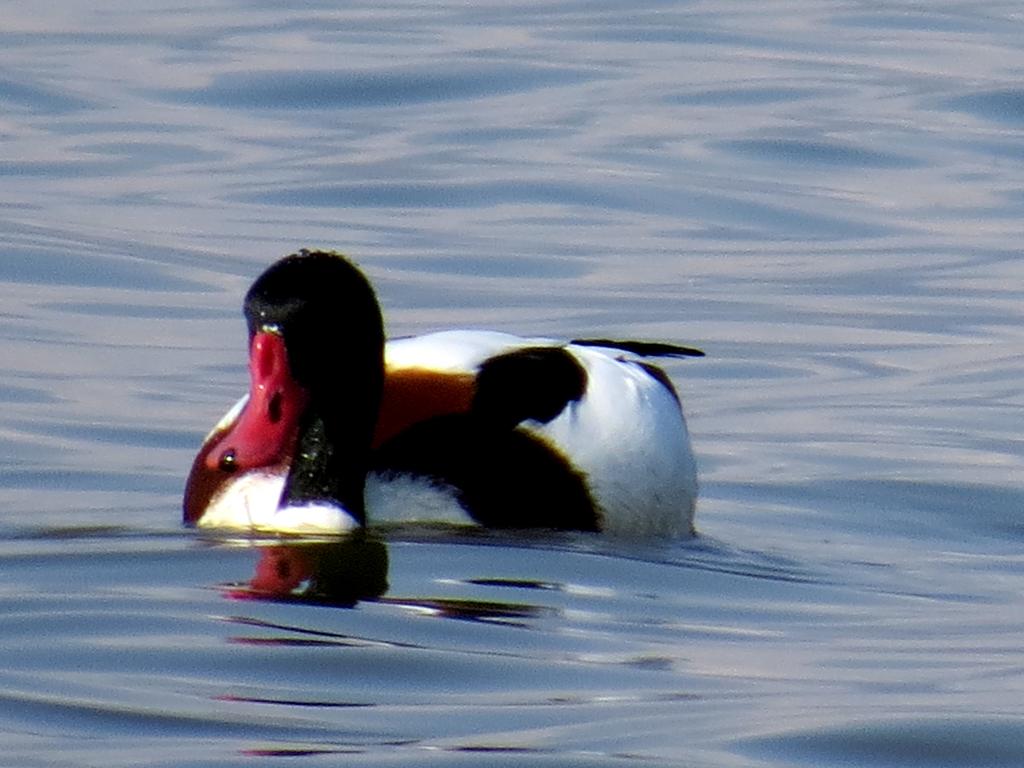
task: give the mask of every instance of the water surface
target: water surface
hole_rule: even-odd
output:
[[[1024,763],[1022,740],[1020,405],[1024,94],[1016,5],[996,2],[919,5],[804,1],[787,4],[681,3],[304,4],[116,4],[8,8],[0,35],[0,339],[7,364],[0,388],[1,734],[6,764],[22,766],[329,764],[377,765],[1016,766]],[[338,547],[202,535],[179,527],[181,486],[197,443],[245,385],[241,294],[268,262],[303,245],[343,249],[358,260],[377,284],[392,335],[465,325],[538,335],[660,338],[704,347],[708,358],[666,364],[684,398],[701,468],[700,537],[686,542],[610,542],[588,534],[524,536],[406,526]],[[304,576],[287,598],[256,594],[284,563]]]

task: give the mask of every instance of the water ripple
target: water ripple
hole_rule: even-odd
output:
[[[762,758],[785,759],[787,765],[884,765],[893,768],[961,768],[968,765],[974,768],[1009,768],[1024,765],[1024,720],[999,717],[983,720],[976,717],[951,715],[946,716],[907,718],[805,730],[747,741],[742,744],[742,752]]]
[[[1017,124],[1024,123],[1024,89],[998,89],[1000,90],[982,91],[957,97],[948,101],[947,106],[954,110],[971,114],[989,120],[1002,123]]]
[[[167,100],[245,109],[289,109],[312,110],[358,107],[406,106],[427,102],[470,99],[530,91],[547,87],[577,84],[595,76],[582,70],[512,63],[500,65],[481,63],[471,68],[441,69],[430,66],[407,69],[296,71],[286,70],[220,74],[206,87],[189,90],[163,91],[160,95]]]
[[[58,88],[4,78],[0,78],[0,103],[16,107],[21,107],[38,114],[49,115],[63,115],[88,109],[94,106],[89,101]]]
[[[825,165],[855,168],[875,168],[890,169],[919,167],[924,163],[916,158],[835,141],[787,139],[749,139],[718,142],[717,147],[753,156],[798,165]]]

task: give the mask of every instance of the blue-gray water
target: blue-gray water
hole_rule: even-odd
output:
[[[302,4],[6,3],[0,28],[0,589],[0,764],[13,766],[412,765],[451,766],[1018,766],[1024,764],[1024,689],[1020,376],[1024,306],[1024,61],[1019,4],[1012,2],[557,2]],[[240,295],[269,261],[304,244],[351,253],[375,279],[394,335],[461,325],[558,336],[613,335],[674,340],[704,347],[709,357],[668,365],[684,397],[701,468],[700,537],[691,543],[612,543],[587,535],[514,537],[404,528],[355,552],[287,551],[180,530],[178,496],[196,444],[246,383]],[[263,557],[327,557],[324,583],[389,582],[380,598],[312,594],[296,602],[252,599],[245,587]]]

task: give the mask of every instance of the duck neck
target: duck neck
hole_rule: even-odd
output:
[[[330,398],[319,398],[313,392],[313,403],[301,423],[291,466],[282,496],[282,506],[299,505],[329,501],[338,505],[361,525],[366,523],[364,492],[367,472],[370,466],[371,445],[379,411],[383,374],[382,364],[364,372],[364,377],[359,386],[336,386],[330,388],[334,396]]]

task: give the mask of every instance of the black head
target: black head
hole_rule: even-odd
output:
[[[245,297],[244,312],[249,326],[251,387],[249,401],[236,423],[211,454],[210,463],[224,471],[235,471],[276,461],[291,452],[291,464],[281,504],[335,500],[359,520],[363,520],[363,489],[383,386],[384,330],[375,293],[364,275],[347,258],[332,252],[302,250],[277,261],[257,279]]]
[[[262,330],[279,333],[284,339],[292,377],[315,395],[321,389],[337,389],[338,379],[355,370],[379,369],[382,365],[384,334],[380,309],[373,289],[359,269],[342,255],[333,252],[304,250],[283,258],[267,269],[254,283],[246,295],[244,309],[251,339]],[[380,388],[379,378],[371,386]]]

